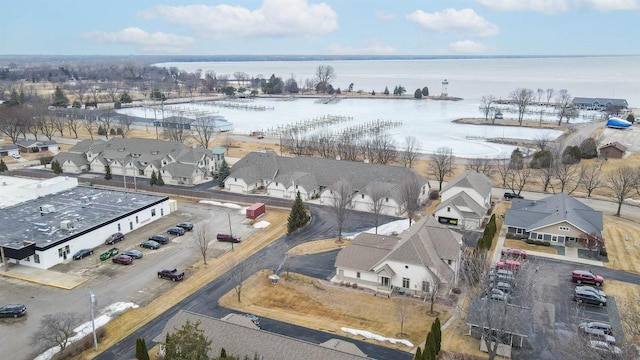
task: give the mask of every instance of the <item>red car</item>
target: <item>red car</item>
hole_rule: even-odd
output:
[[[597,286],[601,286],[604,280],[602,276],[596,275],[590,271],[578,270],[574,270],[572,273],[572,281],[580,284],[584,283],[593,284]]]
[[[507,260],[505,261],[501,261],[496,264],[496,268],[500,269],[515,270],[519,270],[520,268],[520,262],[512,260]]]
[[[126,265],[132,264],[133,260],[133,258],[129,256],[121,254],[112,258],[112,262],[115,263]]]
[[[526,259],[527,257],[527,252],[524,250],[512,248],[503,248],[501,251],[501,255],[504,256],[509,257]]]

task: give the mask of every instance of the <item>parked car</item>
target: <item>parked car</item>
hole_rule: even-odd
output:
[[[520,265],[521,265],[519,261],[511,260],[504,260],[506,261],[501,261],[496,264],[496,268],[499,269],[515,270],[516,271],[520,269]]]
[[[251,314],[244,314],[244,316],[245,316],[251,320],[256,326],[260,327],[260,318],[258,316]]]
[[[171,279],[173,281],[179,281],[183,279],[184,277],[184,272],[180,271],[176,269],[166,269],[162,270],[159,270],[157,274],[159,278]]]
[[[607,301],[606,297],[604,297],[597,295],[592,292],[588,291],[582,291],[579,289],[574,290],[574,299],[579,303],[583,303],[601,306],[607,306]]]
[[[176,227],[178,227],[182,228],[186,231],[191,231],[193,228],[193,224],[188,222],[181,222],[177,224],[176,223]]]
[[[572,281],[580,284],[585,283],[589,284],[593,284],[597,286],[602,286],[604,279],[600,276],[595,274],[589,271],[581,270],[574,270],[572,273]]]
[[[75,260],[79,260],[85,257],[89,256],[93,254],[93,249],[81,249],[73,255],[73,259]]]
[[[123,240],[124,240],[124,236],[122,233],[118,232],[111,235],[105,240],[105,244],[108,245],[112,245]]]
[[[606,334],[603,330],[588,328],[587,328],[582,331],[593,340],[603,341],[608,343],[611,344],[616,345],[616,340],[614,336]]]
[[[158,242],[151,240],[147,240],[149,241],[142,242],[140,245],[140,247],[150,249],[157,249],[161,246],[160,245]]]
[[[185,234],[185,230],[179,227],[173,227],[167,230],[167,234],[181,236]]]
[[[490,282],[489,287],[492,289],[496,289],[500,290],[504,293],[511,293],[514,287],[510,284],[506,282],[497,281],[499,282]]]
[[[527,257],[527,252],[524,250],[512,248],[503,248],[501,251],[501,255],[503,256],[517,258],[526,259]]]
[[[511,199],[515,198],[519,199],[523,199],[524,197],[514,192],[505,192],[504,194],[504,198],[507,199]]]
[[[489,280],[493,282],[498,281],[510,283],[512,283],[515,281],[515,277],[513,276],[494,273],[495,274],[490,274],[489,279]]]
[[[112,262],[114,263],[126,265],[129,265],[133,263],[133,258],[127,255],[121,254],[119,254],[112,258]]]
[[[118,249],[114,247],[101,254],[100,255],[100,259],[103,261],[108,259],[118,254],[119,252],[119,250]]]
[[[576,286],[576,288],[581,290],[584,291],[588,291],[592,292],[597,295],[601,296],[606,297],[606,296],[605,292],[596,288],[589,286],[584,285],[582,286]]]
[[[25,305],[21,304],[10,304],[0,307],[0,317],[10,317],[17,318],[21,316],[25,315],[27,310]]]
[[[16,153],[12,153],[10,156],[14,159],[20,159],[21,157],[20,155]]]
[[[589,343],[590,348],[592,348],[600,352],[611,354],[616,355],[614,356],[620,355],[622,354],[622,350],[620,348],[605,341],[594,340],[590,340]]]
[[[122,254],[125,255],[132,257],[134,259],[139,259],[143,257],[143,253],[141,251],[133,249],[131,249],[129,250],[123,251]]]
[[[234,235],[223,233],[218,233],[217,236],[216,235],[218,241],[224,242],[228,242],[237,243],[241,242],[241,237],[236,236]]]
[[[159,243],[165,245],[163,244],[167,244],[170,240],[171,239],[167,236],[162,234],[157,234],[149,237],[148,240],[151,240]]]
[[[583,331],[583,332],[587,332],[587,329],[593,329],[602,330],[605,334],[610,335],[614,334],[613,333],[612,328],[610,324],[599,322],[583,322],[579,324],[579,329]]]

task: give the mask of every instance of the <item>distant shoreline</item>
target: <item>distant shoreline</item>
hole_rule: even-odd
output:
[[[324,98],[328,99],[334,96],[338,99],[387,99],[410,100],[429,100],[452,101],[457,101],[464,100],[463,98],[448,96],[424,96],[418,99],[417,99],[412,95],[385,95],[382,93],[377,93],[375,96],[368,93],[357,94],[359,93],[343,93],[339,95],[317,94],[301,94],[289,95],[259,94],[255,96],[256,98],[271,99],[281,99],[286,100],[290,99],[294,100],[298,98],[320,99]]]

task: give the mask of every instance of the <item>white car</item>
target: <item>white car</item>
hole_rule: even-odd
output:
[[[589,343],[589,346],[594,349],[618,355],[622,354],[622,350],[618,347],[604,341],[591,340]]]
[[[10,156],[15,159],[20,159],[21,157],[20,155],[16,153],[12,153]]]

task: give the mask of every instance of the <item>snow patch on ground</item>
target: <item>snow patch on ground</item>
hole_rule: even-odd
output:
[[[126,302],[116,302],[99,311],[101,315],[95,318],[95,327],[96,329],[108,323],[112,319],[116,317],[123,312],[130,309],[139,308],[137,304]],[[69,343],[67,346],[72,343],[77,341],[92,333],[92,325],[91,320],[80,325],[74,329],[75,336],[69,338]],[[34,359],[37,360],[50,360],[54,355],[60,351],[60,347],[56,346],[49,349]]]
[[[261,221],[254,224],[253,227],[257,229],[262,229],[267,227],[271,225],[268,221]]]
[[[392,235],[398,235],[404,231],[409,228],[409,219],[402,219],[386,223],[388,224],[379,225],[377,233],[379,235],[391,236]],[[364,233],[368,233],[375,234],[376,230],[375,227],[364,231]],[[352,239],[361,233],[357,233],[349,236],[345,236],[346,239]]]
[[[229,208],[239,210],[240,215],[241,214],[246,215],[246,207],[242,207],[239,205],[231,203],[223,203],[215,201],[209,200],[200,200],[199,203],[204,204]]]
[[[409,347],[413,347],[414,346],[410,341],[401,339],[388,338],[365,330],[352,329],[344,327],[340,327],[342,331],[358,336],[363,336],[369,339],[373,339],[377,341],[382,342],[387,341],[393,344],[399,343]]]
[[[631,198],[625,198],[627,199],[623,199],[627,202],[636,203],[640,203],[640,200],[638,200]]]

